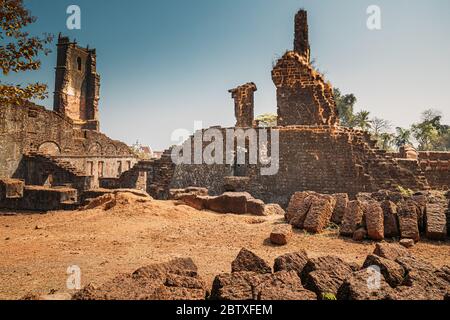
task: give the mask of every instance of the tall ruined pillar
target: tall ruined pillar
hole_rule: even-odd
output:
[[[318,125],[333,126],[338,123],[338,118],[336,104],[334,100],[332,87],[319,72],[315,71],[311,65],[310,60],[310,48],[308,36],[307,11],[301,10],[295,15],[295,28],[294,51],[287,52],[282,58],[278,60],[272,71],[272,78],[277,89],[277,111],[278,117],[277,122],[279,126],[308,125]]]
[[[76,42],[71,42],[68,37],[63,37],[59,36],[57,47],[57,62],[55,76],[54,111],[62,114],[73,120],[75,125],[80,128],[99,131],[99,125],[98,106],[99,98],[100,78],[96,71],[96,53],[95,49],[83,48],[78,46]]]
[[[254,92],[258,90],[255,84],[251,82],[238,87],[234,89],[229,90],[235,102],[235,114],[237,122],[236,123],[236,127],[244,128],[253,126],[254,116]]]
[[[309,33],[308,26],[307,11],[301,10],[295,15],[295,30],[294,47],[294,51],[301,55],[301,56],[305,57],[308,63],[310,62],[310,54]]]

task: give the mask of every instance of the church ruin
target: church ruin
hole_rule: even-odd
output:
[[[390,153],[377,148],[369,133],[359,130],[341,127],[331,85],[311,64],[307,17],[306,11],[300,10],[295,17],[294,50],[286,52],[276,63],[271,74],[276,89],[277,103],[277,126],[264,129],[279,132],[279,169],[276,175],[260,175],[261,165],[247,162],[242,165],[232,164],[173,164],[169,149],[158,160],[140,160],[126,144],[111,139],[100,132],[100,120],[98,107],[100,95],[100,78],[96,70],[96,49],[83,48],[66,37],[59,36],[55,78],[54,111],[31,103],[19,107],[4,105],[0,106],[0,208],[49,210],[74,207],[80,204],[87,194],[107,189],[128,188],[142,189],[157,199],[168,199],[170,188],[206,187],[212,196],[227,191],[246,191],[255,197],[269,203],[276,203],[286,206],[293,193],[300,191],[314,191],[324,193],[347,193],[353,197],[360,192],[372,192],[382,189],[394,189],[399,186],[416,190],[424,190],[430,188],[442,189],[450,187],[450,152],[420,152],[413,158],[404,152]],[[250,82],[229,91],[235,106],[236,128],[260,128],[254,117],[254,95],[258,87]],[[193,137],[184,143],[193,144]],[[227,128],[215,128],[224,132]]]
[[[244,168],[231,165],[177,165],[171,186],[178,188],[193,186],[208,188],[211,194],[219,194],[225,191],[245,191],[268,203],[277,203],[286,206],[293,192],[307,190],[325,193],[347,193],[353,196],[360,192],[372,192],[382,189],[395,189],[399,186],[419,190],[448,187],[450,183],[449,165],[450,161],[450,153],[420,153],[417,159],[408,159],[398,154],[391,154],[378,148],[368,132],[339,126],[339,118],[331,84],[311,65],[307,18],[307,12],[301,9],[295,17],[294,50],[286,53],[276,63],[272,71],[272,78],[276,88],[277,100],[277,126],[267,130],[279,130],[279,173],[272,176],[261,176],[258,166],[247,163]],[[234,97],[237,122],[236,127],[258,127],[253,121],[253,94],[257,86],[246,84],[230,91]]]

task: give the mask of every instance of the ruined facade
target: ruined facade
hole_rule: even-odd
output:
[[[277,102],[278,126],[268,129],[269,133],[274,130],[279,131],[279,171],[274,175],[261,175],[261,164],[251,164],[247,162],[239,167],[233,164],[181,164],[176,166],[171,184],[172,188],[184,188],[190,186],[207,187],[212,195],[228,191],[247,191],[255,197],[269,203],[273,202],[286,206],[293,193],[307,190],[325,193],[347,193],[353,197],[360,192],[372,192],[382,189],[395,189],[399,186],[416,190],[429,189],[429,184],[418,161],[399,159],[378,148],[367,132],[339,126],[338,114],[331,84],[325,81],[324,77],[314,69],[310,62],[310,51],[306,11],[300,11],[295,18],[295,28],[294,51],[289,51],[278,60],[272,71],[272,76],[277,92]],[[252,128],[251,121],[242,121],[236,113],[238,127]],[[186,143],[194,145],[193,136]],[[225,136],[226,128],[221,128]],[[207,147],[209,143],[204,143],[203,148]],[[268,154],[272,152],[268,147]]]
[[[73,120],[74,124],[82,129],[99,130],[99,121],[98,106],[99,100],[100,78],[96,71],[96,50],[78,46],[76,42],[71,42],[69,38],[59,36],[57,46],[57,61],[55,79],[54,106],[54,111],[62,114]]]
[[[45,195],[46,191],[55,193],[54,188],[72,188],[79,193],[99,186],[100,178],[117,177],[124,172],[131,169],[138,160],[136,156],[126,144],[113,140],[99,132],[98,108],[99,94],[99,77],[96,73],[96,65],[95,50],[81,48],[65,37],[59,37],[56,72],[54,112],[32,103],[27,103],[21,106],[1,105],[0,110],[0,179],[14,178],[24,181],[26,191],[28,186],[43,187],[32,189],[29,193]],[[22,203],[33,203],[25,199]]]

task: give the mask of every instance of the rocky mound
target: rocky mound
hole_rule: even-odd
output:
[[[241,249],[236,258],[231,264],[231,272],[217,275],[214,280],[211,289],[207,291],[194,263],[191,259],[176,259],[169,262],[142,267],[131,274],[122,274],[99,286],[89,284],[72,296],[73,300],[253,300],[434,300],[446,300],[450,295],[450,265],[439,269],[426,262],[415,257],[406,249],[400,245],[383,242],[377,244],[373,253],[368,256],[362,266],[350,264],[335,256],[324,256],[310,259],[307,253],[303,251],[285,254],[275,259],[273,268],[264,260],[245,248]],[[27,295],[22,299],[67,299],[66,295],[55,295],[39,296]]]
[[[197,267],[191,259],[176,259],[166,263],[153,265],[141,268],[130,274],[126,274],[120,275],[108,282],[98,287],[91,284],[88,285],[72,297],[73,300],[200,300],[205,298],[206,294],[205,287],[197,272]]]
[[[144,203],[149,202],[153,200],[153,198],[143,191],[131,189],[116,189],[114,190],[106,190],[102,192],[98,192],[92,191],[94,195],[100,195],[94,198],[88,198],[84,201],[85,205],[79,209],[84,210],[98,209],[109,210],[117,206],[122,207],[137,203]]]

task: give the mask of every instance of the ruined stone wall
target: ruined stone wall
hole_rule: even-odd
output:
[[[73,121],[69,118],[59,113],[47,110],[43,107],[30,104],[31,105],[18,107],[10,106],[0,106],[0,177],[10,177],[15,176],[19,178],[24,175],[20,165],[23,160],[23,153],[34,152],[50,155],[53,162],[69,162],[82,175],[94,176],[94,182],[99,176],[110,177],[116,177],[133,166],[137,162],[137,158],[131,151],[128,146],[121,142],[112,140],[100,132],[75,129]],[[103,167],[103,174],[98,173]],[[99,184],[95,181],[94,185]]]
[[[79,47],[75,42],[70,42],[69,38],[65,37],[59,37],[57,47],[57,59],[54,100],[54,111],[58,112],[67,116],[83,129],[99,130],[98,106],[99,98],[100,78],[96,71],[96,54],[95,49],[91,49]]]
[[[254,83],[248,83],[233,89],[229,90],[235,102],[235,116],[237,120],[236,127],[252,127],[254,120],[254,92],[258,89]]]
[[[334,125],[338,124],[338,116],[331,86],[324,79],[322,75],[314,70],[306,57],[302,56],[296,52],[287,52],[277,63],[272,72],[272,78],[277,89],[278,121],[278,125],[282,126],[301,125]]]
[[[419,159],[420,165],[429,183],[431,188],[439,189],[443,189],[447,190],[450,186],[450,152],[419,152]]]
[[[247,191],[255,197],[268,202],[275,202],[285,206],[294,192],[307,190],[325,193],[348,193],[353,196],[360,192],[370,192],[382,189],[395,189],[399,185],[416,190],[426,189],[427,184],[424,178],[417,175],[418,166],[409,170],[399,165],[394,159],[375,147],[375,142],[371,140],[368,134],[361,131],[329,126],[298,126],[296,127],[276,127],[279,132],[279,170],[276,175],[268,176],[261,175],[261,164],[255,165],[246,164],[244,168],[238,168],[234,165],[224,164],[209,165],[205,164],[177,165],[171,184],[171,188],[184,188],[190,186],[207,187],[213,195],[228,191],[232,180],[237,181],[239,185],[239,191]],[[269,141],[268,148],[269,157],[271,152]],[[209,144],[204,142],[204,147]]]

